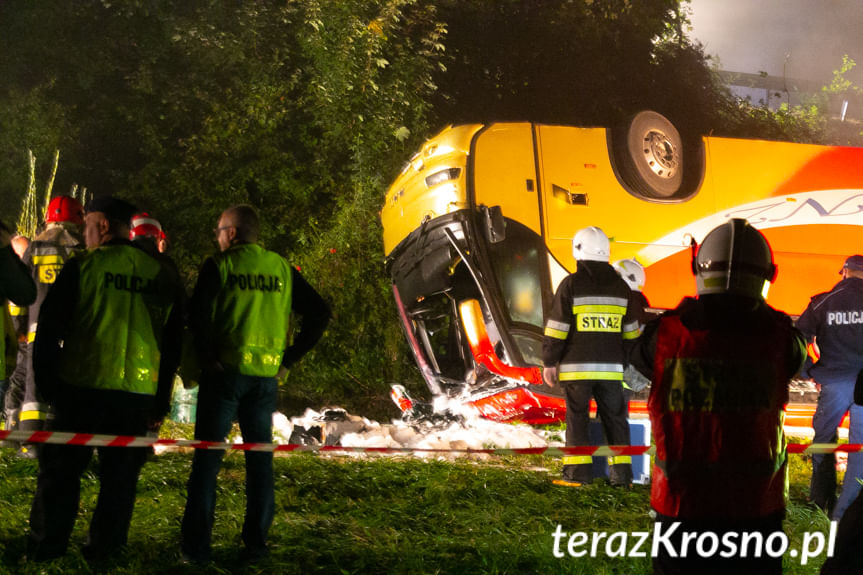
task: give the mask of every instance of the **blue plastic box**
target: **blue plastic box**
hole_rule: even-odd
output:
[[[628,419],[630,431],[630,445],[650,445],[651,439],[651,424],[649,419],[645,418],[633,419]],[[650,455],[632,456],[633,482],[639,484],[649,484],[651,467]],[[589,437],[592,445],[607,445],[601,423],[598,419],[592,418],[589,427]],[[593,478],[608,478],[608,473],[607,457],[593,457]]]

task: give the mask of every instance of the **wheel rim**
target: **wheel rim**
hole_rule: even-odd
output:
[[[643,154],[645,162],[649,169],[658,177],[667,180],[669,180],[675,177],[680,167],[680,160],[678,148],[674,144],[672,140],[663,132],[655,130],[650,130],[645,135],[643,139]]]

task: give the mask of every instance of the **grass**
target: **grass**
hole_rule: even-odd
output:
[[[552,534],[559,523],[565,532],[648,531],[653,527],[648,513],[649,487],[636,486],[630,491],[615,489],[601,481],[582,489],[554,487],[550,481],[559,475],[560,461],[542,456],[490,458],[484,461],[461,459],[451,462],[410,458],[348,458],[302,454],[275,459],[277,514],[271,530],[272,558],[258,566],[244,566],[238,558],[244,509],[244,463],[241,453],[228,453],[220,476],[214,542],[214,564],[200,570],[177,564],[179,528],[191,458],[190,453],[165,453],[147,464],[142,474],[127,553],[99,565],[88,565],[80,553],[99,487],[91,468],[82,484],[81,511],[67,556],[45,564],[21,563],[29,509],[35,487],[36,462],[16,459],[10,449],[0,449],[0,542],[6,545],[0,560],[0,573],[235,573],[338,574],[383,573],[401,574],[472,573],[509,574],[647,574],[651,571],[649,558],[555,558],[552,553]],[[827,516],[804,503],[810,464],[799,456],[791,456],[791,498],[786,525],[792,548],[801,548],[803,532],[828,530]],[[803,567],[786,555],[786,574],[817,573],[822,557]],[[165,430],[177,437],[186,433],[180,428]]]

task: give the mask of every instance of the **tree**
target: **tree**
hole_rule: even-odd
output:
[[[676,0],[494,0],[263,0],[113,1],[8,0],[0,4],[0,208],[9,220],[17,213],[28,184],[27,150],[44,159],[60,149],[63,157],[54,188],[63,192],[78,184],[97,196],[116,192],[160,218],[173,247],[172,254],[191,285],[202,257],[215,248],[209,231],[223,208],[238,202],[250,203],[262,213],[264,244],[288,256],[332,303],[335,318],[324,341],[290,373],[289,396],[308,403],[343,402],[346,407],[383,413],[389,381],[421,385],[406,348],[384,269],[378,213],[387,185],[429,132],[451,122],[516,119],[607,126],[640,109],[653,108],[697,131],[753,135],[766,126],[777,136],[790,131],[796,116],[785,122],[738,104],[722,89],[700,47],[686,40],[686,3]],[[38,165],[36,180],[48,180],[47,166]]]
[[[38,157],[60,148],[65,158],[56,179],[61,191],[78,182],[97,196],[112,192],[126,197],[160,218],[174,247],[173,254],[191,284],[202,256],[214,248],[209,231],[221,210],[236,202],[251,203],[263,214],[263,242],[300,264],[304,273],[332,302],[336,317],[314,356],[290,376],[304,392],[325,391],[314,400],[342,401],[353,389],[377,389],[376,396],[386,398],[386,381],[418,378],[407,361],[394,361],[404,344],[384,275],[377,213],[386,183],[397,171],[403,158],[425,133],[434,68],[441,55],[444,30],[432,6],[412,0],[362,0],[223,3],[218,1],[108,3],[100,1],[27,3],[14,1],[0,4],[0,67],[0,150],[0,197],[8,214],[16,213],[27,183],[26,149],[33,148]]]

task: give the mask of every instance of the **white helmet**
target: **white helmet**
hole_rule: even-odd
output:
[[[692,262],[692,270],[696,277],[697,291],[699,295],[722,293],[732,293],[760,298],[764,296],[766,283],[775,281],[777,269],[774,263],[771,248],[762,233],[753,227],[744,219],[732,219],[708,232]]]
[[[610,243],[608,238],[600,228],[594,226],[590,226],[580,230],[574,235],[572,243],[573,257],[577,260],[599,261],[608,262],[610,257]]]
[[[636,259],[625,259],[614,262],[613,266],[617,272],[626,282],[632,290],[642,292],[646,279],[646,275],[643,267]]]

